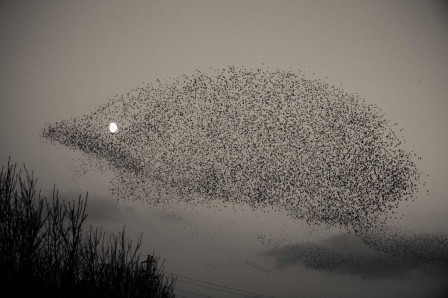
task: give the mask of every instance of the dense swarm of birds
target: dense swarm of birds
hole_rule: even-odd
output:
[[[356,229],[363,228],[369,229],[393,214],[401,201],[416,198],[421,174],[415,165],[413,152],[406,152],[401,144],[405,141],[394,132],[394,126],[377,105],[367,103],[356,94],[352,94],[317,79],[307,79],[298,71],[278,71],[229,67],[205,73],[198,71],[194,74],[159,80],[114,98],[90,114],[46,125],[41,133],[44,138],[84,152],[95,158],[104,160],[118,174],[112,190],[119,196],[136,198],[161,205],[167,198],[153,193],[158,189],[171,189],[173,195],[168,200],[181,200],[196,203],[211,203],[215,200],[238,204],[243,203],[255,208],[285,209],[292,217],[310,222]],[[107,128],[111,122],[117,123],[118,131],[112,134]]]

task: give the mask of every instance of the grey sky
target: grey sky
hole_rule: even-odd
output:
[[[4,164],[8,156],[34,170],[43,190],[50,190],[55,182],[63,196],[74,198],[88,190],[90,194],[89,209],[91,223],[103,225],[106,230],[118,230],[125,224],[131,236],[144,232],[145,248],[166,258],[167,270],[200,279],[280,297],[316,297],[332,295],[336,297],[421,296],[437,296],[442,289],[444,279],[417,275],[369,279],[363,279],[355,271],[331,272],[307,269],[302,265],[279,267],[276,257],[268,254],[272,248],[323,240],[345,232],[321,227],[310,227],[277,213],[253,212],[242,207],[238,210],[182,207],[160,209],[133,202],[117,202],[108,192],[108,176],[82,165],[82,155],[59,146],[42,143],[38,136],[44,124],[87,113],[109,99],[153,80],[211,68],[234,66],[276,69],[301,69],[308,78],[316,77],[355,93],[383,109],[392,122],[397,122],[407,142],[407,148],[423,158],[416,163],[425,174],[430,195],[400,207],[404,219],[389,224],[407,230],[448,235],[448,207],[446,179],[448,175],[448,120],[446,116],[448,105],[448,7],[440,1],[116,1],[15,1],[0,2],[0,157]]]

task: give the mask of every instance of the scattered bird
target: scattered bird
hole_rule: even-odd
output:
[[[377,105],[366,103],[359,95],[350,93],[317,79],[307,79],[298,71],[267,70],[230,67],[205,73],[201,71],[164,80],[160,79],[112,99],[92,113],[45,126],[42,131],[42,138],[83,152],[95,159],[104,161],[118,175],[111,189],[115,195],[156,204],[165,204],[176,200],[198,204],[212,204],[218,200],[236,204],[243,203],[255,208],[285,209],[291,217],[305,220],[309,223],[339,226],[355,230],[372,228],[390,216],[402,200],[416,199],[421,174],[413,160],[416,155],[403,149],[404,140],[393,131],[394,126]],[[108,130],[112,122],[114,126],[114,133]]]

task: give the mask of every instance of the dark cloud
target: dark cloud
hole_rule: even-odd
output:
[[[88,216],[87,220],[92,223],[101,223],[109,221],[119,221],[132,215],[136,211],[130,206],[121,204],[117,199],[110,196],[94,193],[88,193],[84,191],[73,191],[75,190],[61,191],[57,190],[60,201],[71,202],[73,201],[77,202],[80,196],[85,201],[87,194],[87,203],[86,212]],[[43,193],[48,199],[50,202],[52,199],[52,191],[47,191]]]
[[[426,234],[415,234],[408,232],[396,231],[391,229],[387,229],[382,231],[375,231],[362,235],[361,237],[364,243],[371,248],[381,252],[396,259],[403,259],[424,265],[448,268],[448,238],[446,235]]]
[[[91,221],[114,221],[116,220],[131,216],[129,215],[135,212],[135,211],[132,207],[128,206],[124,206],[120,205],[116,199],[111,196],[103,196],[95,194],[96,195],[92,195],[88,201],[87,212]]]
[[[376,235],[358,237],[352,234],[343,234],[334,236],[319,242],[312,242],[290,245],[270,251],[268,255],[276,257],[278,267],[283,268],[300,264],[312,269],[318,270],[357,275],[366,278],[399,277],[407,277],[415,275],[448,275],[448,237],[429,235],[403,235],[393,238]]]

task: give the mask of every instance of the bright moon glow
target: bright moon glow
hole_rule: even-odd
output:
[[[118,129],[117,124],[112,122],[112,123],[109,124],[109,128],[110,132],[115,133]]]

